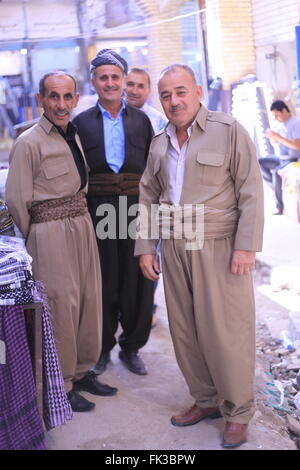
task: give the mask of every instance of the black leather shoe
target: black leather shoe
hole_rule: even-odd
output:
[[[86,412],[91,410],[95,407],[95,403],[90,402],[74,390],[71,391],[67,393],[67,397],[70,403],[71,407],[74,412]]]
[[[94,395],[103,396],[112,396],[117,393],[118,389],[102,383],[98,381],[96,375],[93,371],[89,371],[83,378],[75,382],[73,387],[75,391],[85,391],[90,393]]]
[[[101,354],[99,359],[95,366],[92,370],[96,375],[100,375],[101,374],[106,370],[108,362],[110,361],[110,352],[105,352]]]
[[[140,357],[139,357],[137,352],[130,352],[120,351],[119,354],[119,358],[130,371],[138,375],[147,375],[147,371],[143,362]]]

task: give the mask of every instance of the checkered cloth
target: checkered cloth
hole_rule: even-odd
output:
[[[32,274],[32,270],[31,265],[32,259],[26,251],[25,248],[21,251],[10,251],[9,244],[6,251],[2,250],[0,252],[0,285],[7,285],[16,282],[28,280],[28,276]],[[1,238],[7,238],[5,237],[0,237]]]
[[[0,305],[24,305],[29,304],[34,302],[34,295],[33,291],[34,287],[34,281],[30,281],[30,284],[28,281],[28,285],[24,285],[23,287],[11,289],[5,292],[0,292]]]
[[[26,335],[24,315],[22,307],[14,307],[6,306],[0,308],[0,340],[4,342],[5,346],[5,364],[0,363],[0,449],[7,450],[40,450],[45,449],[43,428],[41,419],[38,412],[36,404],[36,393],[28,344]]]
[[[0,305],[13,306],[19,305],[22,306],[36,302],[42,303],[42,329],[43,351],[43,416],[46,428],[48,430],[65,423],[72,418],[72,410],[65,391],[63,379],[57,355],[53,334],[48,304],[44,288],[42,283],[33,280],[31,272],[31,265],[32,259],[27,252],[23,240],[15,238],[9,238],[0,235]],[[0,380],[0,389],[2,385]]]
[[[44,393],[43,400],[43,416],[45,425],[47,430],[63,424],[72,419],[72,410],[66,395],[63,379],[58,359],[55,345],[50,317],[50,313],[44,286],[41,282],[35,281],[35,300],[42,303],[43,356],[43,389]]]

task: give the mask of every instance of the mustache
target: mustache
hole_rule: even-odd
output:
[[[118,91],[119,89],[119,87],[117,86],[108,86],[104,88],[104,91]]]
[[[184,109],[184,106],[180,105],[175,105],[177,106],[171,106],[170,109],[171,112],[174,112]]]

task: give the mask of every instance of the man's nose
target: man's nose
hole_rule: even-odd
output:
[[[177,95],[176,94],[172,94],[170,97],[170,103],[172,107],[173,105],[173,107],[178,105],[179,101],[179,99]]]
[[[58,101],[58,106],[60,109],[64,109],[65,107],[65,99],[62,97],[60,97]]]

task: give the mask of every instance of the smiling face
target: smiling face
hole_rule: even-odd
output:
[[[138,108],[142,107],[146,101],[150,93],[149,81],[147,75],[143,73],[130,72],[126,79],[126,88],[127,102],[132,105]]]
[[[202,93],[202,86],[197,86],[189,72],[184,69],[178,67],[164,74],[158,84],[158,89],[161,103],[165,113],[170,122],[178,129],[183,128],[188,128],[195,118],[199,110]]]
[[[75,88],[75,84],[71,77],[64,75],[50,75],[45,80],[44,84],[45,92],[43,97],[39,92],[37,95],[39,106],[43,108],[45,116],[56,125],[62,128],[66,132],[68,124],[70,120],[72,110],[77,106],[79,98],[79,94],[76,93]]]
[[[101,65],[96,68],[93,75],[92,83],[98,95],[100,104],[105,107],[105,106],[114,105],[120,103],[124,87],[124,74],[120,67],[113,65]]]

